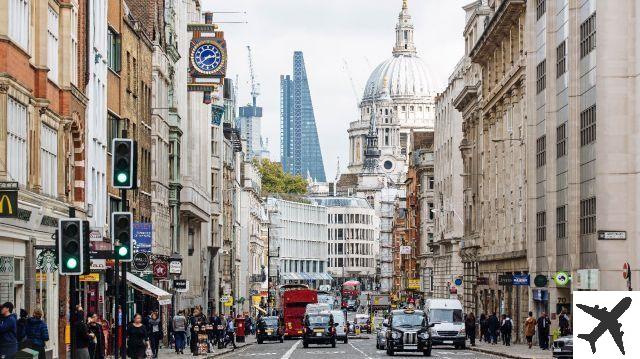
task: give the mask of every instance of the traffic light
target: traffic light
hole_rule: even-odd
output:
[[[73,218],[67,219],[60,219],[58,226],[58,237],[57,244],[59,271],[59,275],[81,275],[85,270],[85,255],[88,256],[89,254],[85,252],[85,245],[84,241],[87,240],[85,230],[85,225],[81,219]]]
[[[124,138],[114,138],[112,144],[112,184],[114,188],[123,189],[132,189],[137,187],[137,156],[136,145],[133,140]]]
[[[131,212],[113,212],[111,217],[112,239],[116,245],[114,246],[115,254],[119,261],[124,262],[131,262],[133,257],[132,232],[133,217]]]

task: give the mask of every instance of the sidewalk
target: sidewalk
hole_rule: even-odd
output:
[[[530,350],[526,344],[512,344],[511,346],[507,346],[500,344],[493,345],[482,342],[476,341],[476,347],[467,344],[467,349],[487,354],[491,354],[506,358],[529,359],[542,359],[540,358],[548,359],[552,357],[552,350],[543,350],[535,346]]]
[[[194,358],[189,350],[188,346],[185,350],[185,354],[181,355],[176,354],[172,348],[161,348],[159,351],[158,359],[185,359]],[[223,349],[219,349],[215,348],[214,352],[200,355],[196,358],[215,358],[234,351],[230,345],[228,348]],[[249,345],[253,345],[254,340],[242,343],[236,343],[238,349],[242,348]]]

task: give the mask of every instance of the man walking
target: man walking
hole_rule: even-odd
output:
[[[17,332],[17,320],[16,316],[13,312],[14,307],[12,302],[5,302],[0,308],[0,355],[6,358],[13,358],[18,349]]]
[[[566,336],[571,334],[570,321],[568,314],[566,309],[563,309],[559,317],[559,324],[561,335],[562,336]]]
[[[537,319],[537,327],[539,340],[539,344],[541,349],[546,350],[549,348],[549,340],[550,326],[551,322],[547,316],[546,312],[542,312],[541,316]]]
[[[499,320],[497,317],[496,312],[492,313],[488,320],[488,322],[487,326],[492,345],[498,344],[497,343],[497,334],[500,324]]]
[[[465,320],[465,328],[466,334],[469,339],[470,343],[471,346],[475,346],[476,328],[476,320],[475,316],[471,311],[467,316]]]
[[[186,340],[187,321],[185,316],[183,315],[183,311],[179,311],[173,318],[172,323],[173,333],[174,331],[175,348],[176,354],[184,354],[184,351]]]
[[[230,316],[227,321],[226,332],[229,337],[230,342],[233,346],[234,351],[237,347],[235,341],[235,329],[233,317]]]
[[[511,334],[512,333],[513,325],[511,318],[505,314],[503,314],[501,323],[500,328],[500,332],[502,337],[502,341],[505,346],[510,346]]]
[[[536,320],[533,316],[533,312],[529,312],[528,317],[525,321],[524,326],[524,332],[528,345],[529,349],[533,348],[532,347],[532,340],[536,330]]]

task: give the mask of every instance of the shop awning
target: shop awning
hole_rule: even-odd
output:
[[[129,272],[128,271],[126,277],[128,284],[143,293],[154,297],[157,299],[160,305],[167,305],[171,304],[172,298],[172,294],[167,292],[160,288]]]

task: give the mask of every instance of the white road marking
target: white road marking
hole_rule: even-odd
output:
[[[371,359],[371,357],[370,357],[364,352],[355,346],[354,347],[353,343],[349,343],[350,347],[351,346],[357,351],[365,357],[365,359]]]
[[[281,358],[282,359],[289,359],[301,341],[302,340],[297,340],[292,346]]]
[[[248,354],[240,354],[238,355],[242,357],[257,356],[266,356],[275,355],[278,353],[252,353]]]

